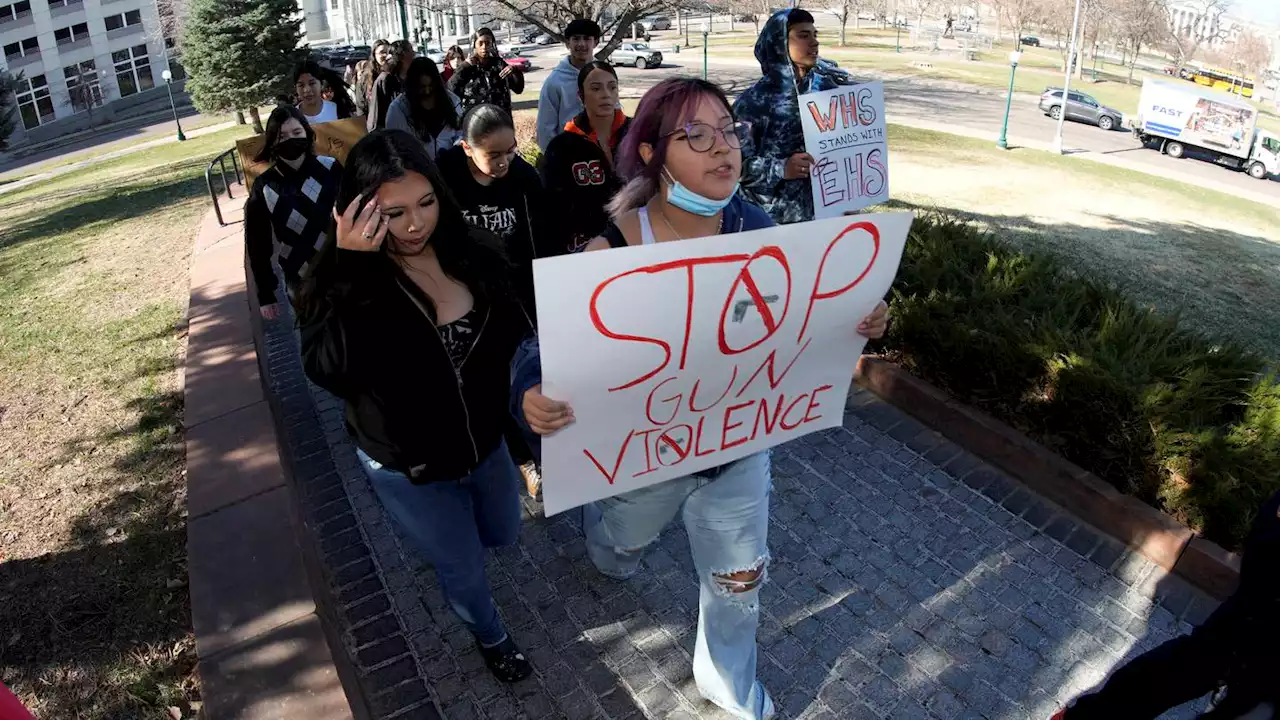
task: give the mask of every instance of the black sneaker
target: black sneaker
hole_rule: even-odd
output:
[[[532,672],[532,667],[509,636],[498,645],[489,648],[481,647],[480,651],[488,668],[498,680],[509,683],[521,680],[529,676]]]

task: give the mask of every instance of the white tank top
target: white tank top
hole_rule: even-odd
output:
[[[638,217],[640,225],[641,235],[641,245],[655,244],[655,240],[646,206],[641,206],[638,210]]]

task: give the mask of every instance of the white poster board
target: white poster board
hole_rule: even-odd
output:
[[[571,404],[577,421],[542,440],[544,511],[549,515],[596,500],[715,467],[814,431],[840,425],[853,372],[865,344],[855,327],[886,295],[895,277],[913,214],[891,213],[824,220],[735,234],[539,259],[534,262],[544,395]]]
[[[883,83],[878,82],[840,87],[832,90],[800,95],[798,99],[806,150],[815,160],[811,175],[811,187],[816,220],[835,217],[889,200],[887,131],[885,119]]]

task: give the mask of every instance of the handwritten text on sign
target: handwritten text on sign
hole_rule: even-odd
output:
[[[815,159],[811,179],[815,216],[819,219],[840,216],[844,213],[887,201],[889,197],[888,174],[888,156],[883,87],[879,81],[798,96],[806,151]]]
[[[886,294],[897,270],[912,215],[896,213],[826,220],[729,235],[541,259],[534,264],[545,395],[571,403],[577,422],[543,440],[544,502],[548,514],[724,464],[810,432],[839,425],[852,373],[865,342],[855,328]]]

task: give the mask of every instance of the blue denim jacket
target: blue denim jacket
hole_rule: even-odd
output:
[[[512,360],[511,379],[512,390],[510,408],[526,438],[536,460],[541,464],[541,449],[540,436],[533,432],[525,420],[522,405],[525,392],[542,382],[542,375],[538,337],[534,334],[525,339],[518,347]],[[762,209],[739,196],[735,195],[723,212],[722,235],[771,227],[776,224]],[[714,475],[713,469],[699,474]]]

